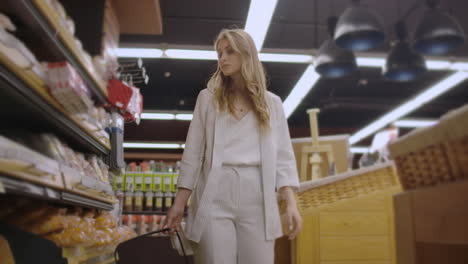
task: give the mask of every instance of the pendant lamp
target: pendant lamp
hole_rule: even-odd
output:
[[[378,16],[370,9],[359,4],[359,0],[353,0],[351,4],[339,18],[334,36],[335,42],[339,47],[353,51],[366,51],[374,48],[385,41],[384,27]]]
[[[315,70],[322,76],[328,78],[337,78],[346,76],[352,74],[357,68],[356,58],[352,52],[343,49],[339,47],[334,43],[333,38],[334,31],[338,20],[336,17],[330,17],[328,20],[328,30],[331,37],[323,43],[319,49],[317,58],[316,59],[316,65]]]
[[[465,35],[463,29],[453,16],[451,16],[447,13],[437,8],[438,1],[428,0],[427,4],[429,8],[425,13],[415,32],[415,37],[414,49],[423,54],[438,55],[448,53],[464,43],[465,39]]]
[[[427,71],[426,63],[422,55],[414,51],[406,38],[407,34],[405,24],[401,21],[396,24],[397,39],[394,43],[388,55],[386,63],[383,69],[383,73],[384,77],[391,80],[403,82],[415,80]]]

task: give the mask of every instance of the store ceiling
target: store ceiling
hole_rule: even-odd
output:
[[[347,78],[333,80],[321,79],[311,92],[305,98],[289,119],[292,137],[310,136],[306,109],[320,107],[319,123],[322,134],[353,133],[451,73],[447,71],[431,71],[419,80],[407,83],[397,83],[385,80],[381,76],[379,68],[360,68],[357,73]],[[244,28],[250,1],[246,0],[213,0],[181,1],[161,0],[160,5],[163,18],[163,34],[159,36],[121,35],[121,46],[161,45],[176,46],[212,46],[214,38],[222,28],[233,27]],[[340,16],[350,1],[346,0],[279,0],[264,45],[264,49],[288,49],[292,52],[305,53],[313,53],[327,37],[326,28],[326,21],[329,16]],[[204,88],[210,76],[216,69],[216,61],[173,60],[167,59],[143,59],[150,79],[149,84],[141,87],[144,98],[144,110],[168,110],[191,111],[194,106],[197,94]],[[125,141],[184,141],[189,122],[179,121],[157,121],[143,120],[139,126],[131,124],[126,126]],[[306,64],[272,63],[264,63],[269,81],[269,89],[284,100],[307,67]],[[448,111],[468,102],[468,86],[465,82],[433,101],[412,113],[409,117],[416,118],[438,118]],[[415,1],[392,1],[362,0],[361,2],[376,10],[383,19],[387,29],[387,43],[371,52],[385,56],[389,48],[389,39],[394,39],[393,25],[401,14],[405,12]],[[468,17],[465,13],[468,8],[468,1],[460,0],[441,0],[441,7],[451,11],[468,33]],[[424,10],[421,6],[406,20],[411,34]],[[462,47],[442,59],[468,57],[468,43]]]

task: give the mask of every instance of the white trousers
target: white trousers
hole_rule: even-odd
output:
[[[265,236],[265,226],[263,198],[261,179],[261,168],[252,166],[224,166],[219,185],[216,190],[205,190],[216,192],[211,213],[210,223],[206,223],[201,238],[200,242],[194,245],[194,258],[196,264],[274,264],[274,240],[266,241]]]

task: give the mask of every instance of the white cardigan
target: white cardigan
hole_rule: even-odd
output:
[[[177,183],[178,187],[193,190],[192,199],[187,220],[186,237],[195,242],[199,242],[204,226],[209,218],[214,192],[219,182],[223,159],[224,135],[228,113],[219,111],[214,101],[214,92],[208,89],[204,89],[199,93],[186,140],[186,144],[181,163],[180,172]],[[261,136],[261,159],[264,200],[265,230],[266,240],[272,240],[282,236],[282,232],[278,204],[276,198],[276,191],[283,186],[290,186],[297,190],[299,184],[296,163],[283,106],[280,98],[272,93],[266,92],[267,102],[270,112],[270,122],[271,132]]]

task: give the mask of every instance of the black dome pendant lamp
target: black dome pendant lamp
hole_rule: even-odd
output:
[[[414,51],[406,38],[407,34],[404,22],[401,21],[396,24],[395,30],[396,28],[397,39],[389,53],[386,63],[383,69],[383,74],[385,78],[396,81],[402,82],[415,80],[427,71],[426,63],[422,55]]]
[[[339,18],[334,37],[336,44],[342,48],[353,51],[367,51],[375,47],[384,42],[385,38],[384,27],[378,16],[372,11],[370,9],[359,4],[359,0],[352,0],[351,4]]]
[[[315,70],[322,76],[328,78],[337,78],[346,76],[352,74],[357,68],[356,58],[352,52],[343,49],[339,47],[334,43],[333,39],[333,35],[338,19],[335,17],[330,17],[328,20],[328,30],[331,37],[323,43],[319,49],[317,58],[316,59],[316,65]]]
[[[421,53],[433,55],[445,54],[453,50],[465,42],[465,35],[462,28],[455,18],[437,8],[438,0],[427,0],[427,4],[429,8],[417,28],[415,34],[415,40],[414,49]]]

